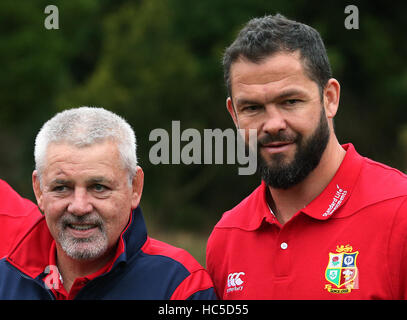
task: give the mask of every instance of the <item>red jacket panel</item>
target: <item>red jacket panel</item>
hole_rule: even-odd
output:
[[[4,257],[11,249],[19,239],[37,219],[42,215],[35,204],[29,200],[22,197],[4,181],[0,179],[0,229],[1,227],[0,236],[0,257]]]

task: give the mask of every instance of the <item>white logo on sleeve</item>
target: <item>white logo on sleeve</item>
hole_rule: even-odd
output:
[[[226,293],[228,293],[236,291],[242,291],[244,286],[243,285],[244,281],[240,278],[243,276],[245,276],[245,273],[243,272],[237,272],[235,273],[230,273],[228,276],[227,281],[227,285],[228,289],[227,289]]]

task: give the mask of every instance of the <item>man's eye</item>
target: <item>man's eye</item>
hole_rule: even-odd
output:
[[[101,192],[107,191],[109,189],[105,186],[100,184],[96,184],[94,185],[93,186],[93,190],[100,193]]]
[[[248,111],[250,112],[259,110],[261,107],[258,105],[248,105],[250,106],[246,106],[242,108],[242,111]]]
[[[298,99],[287,99],[289,100],[285,100],[284,103],[286,105],[294,105],[302,101]]]
[[[61,193],[67,191],[68,187],[67,189],[67,186],[59,185],[61,186],[56,186],[52,188],[52,191],[59,193]]]

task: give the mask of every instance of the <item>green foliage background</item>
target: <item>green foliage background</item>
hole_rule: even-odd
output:
[[[149,141],[149,133],[156,128],[171,129],[171,120],[181,120],[181,129],[195,128],[202,132],[204,128],[232,128],[233,124],[225,109],[226,94],[220,61],[224,49],[234,38],[241,27],[252,17],[279,12],[290,18],[309,24],[319,30],[326,44],[335,77],[341,82],[341,98],[340,109],[335,122],[337,134],[342,143],[352,142],[361,154],[405,171],[407,163],[407,110],[405,105],[407,90],[406,2],[332,1],[311,2],[307,1],[257,0],[238,1],[226,0],[205,0],[199,1],[177,0],[86,0],[52,1],[59,9],[59,30],[45,30],[44,25],[44,9],[50,2],[41,0],[17,2],[6,0],[0,2],[0,173],[0,177],[8,182],[23,196],[34,199],[31,189],[31,174],[34,165],[33,154],[34,137],[43,123],[60,110],[83,105],[100,106],[111,110],[126,118],[136,131],[138,142],[138,156],[145,173],[145,184],[142,205],[148,220],[162,230],[187,230],[208,236],[211,229],[223,212],[240,202],[260,182],[257,176],[238,176],[236,165],[152,165],[148,158],[149,150],[155,142]],[[344,7],[349,4],[357,5],[359,10],[359,30],[347,30],[344,26]]]

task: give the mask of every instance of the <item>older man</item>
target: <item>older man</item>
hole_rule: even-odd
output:
[[[236,126],[243,129],[257,129],[259,171],[263,181],[256,190],[233,209],[225,213],[214,229],[207,246],[207,265],[219,297],[225,299],[407,299],[407,176],[397,170],[360,156],[352,144],[340,144],[335,134],[333,121],[339,106],[340,87],[338,81],[333,78],[324,45],[318,32],[310,26],[276,15],[252,19],[241,31],[236,39],[227,49],[224,56],[224,72],[229,94],[226,106]]]
[[[33,173],[33,187],[39,206],[45,215],[4,260],[0,260],[0,299],[214,299],[215,295],[212,283],[206,271],[185,251],[148,237],[139,205],[143,186],[143,170],[137,165],[135,137],[133,130],[122,118],[104,109],[84,107],[65,111],[56,115],[43,126],[36,138],[35,153],[36,169]]]

